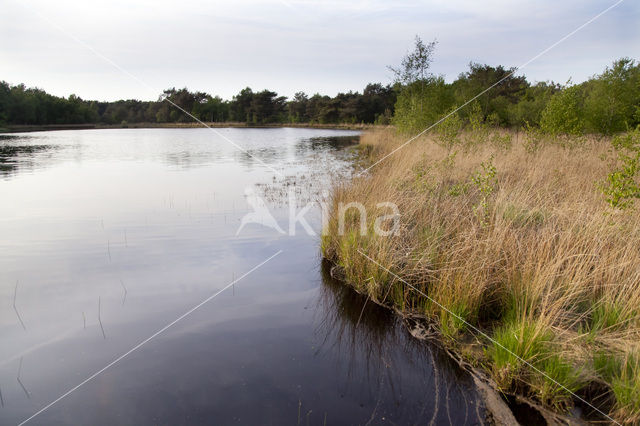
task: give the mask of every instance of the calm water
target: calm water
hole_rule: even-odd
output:
[[[289,231],[289,193],[294,194],[298,213],[308,201],[319,200],[330,181],[350,172],[350,155],[343,142],[356,132],[301,129],[220,129],[220,133],[248,151],[241,151],[208,129],[122,129],[46,132],[0,137],[0,342],[0,424],[18,424],[116,360],[114,364],[34,418],[29,424],[270,424],[274,425],[393,424],[479,424],[483,414],[472,386],[437,349],[413,340],[393,316],[363,299],[329,277],[319,255],[319,239],[298,223],[293,236]],[[253,211],[248,201],[260,198],[285,233],[251,222],[238,231],[243,215]],[[241,276],[238,282],[126,356],[118,358]],[[316,233],[321,227],[319,204],[314,204],[305,217]],[[252,269],[282,250],[280,254],[250,273]]]

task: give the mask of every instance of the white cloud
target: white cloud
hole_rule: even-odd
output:
[[[289,96],[298,90],[334,94],[338,91],[361,90],[370,81],[389,82],[386,65],[397,63],[410,46],[416,33],[426,40],[439,39],[433,71],[445,74],[450,81],[472,61],[511,66],[519,65],[612,3],[603,1],[513,1],[493,0],[487,2],[431,0],[372,1],[246,0],[230,2],[191,1],[49,1],[5,2],[0,20],[0,78],[12,82],[38,86],[57,95],[77,94],[85,98],[109,99],[132,98],[153,99],[157,95],[111,66],[38,16],[43,15],[158,90],[171,86],[184,86],[230,97],[243,87],[268,88]],[[570,76],[579,81],[599,71],[617,57],[638,55],[640,8],[637,3],[629,1],[622,4],[528,67],[524,71],[531,79],[564,81]]]

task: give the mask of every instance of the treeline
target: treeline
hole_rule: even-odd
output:
[[[390,68],[396,75],[396,88],[398,94],[393,123],[403,132],[418,132],[430,126],[451,112],[456,111],[448,120],[458,120],[463,123],[478,123],[511,128],[536,128],[551,134],[582,134],[587,133],[610,134],[634,128],[640,124],[640,65],[631,59],[625,58],[616,61],[602,72],[579,84],[568,82],[564,85],[548,82],[529,83],[526,78],[515,74],[516,69],[471,63],[468,71],[461,74],[451,83],[446,83],[444,77],[431,74],[429,70],[435,48],[435,41],[425,45],[417,36],[414,50],[407,54],[398,68]],[[485,90],[487,91],[469,103],[469,101]]]
[[[634,128],[640,124],[640,66],[633,59],[623,58],[615,62],[601,73],[580,84],[544,82],[531,83],[523,76],[514,74],[517,69],[473,63],[451,83],[429,72],[436,42],[425,44],[416,36],[415,49],[405,56],[398,68],[389,67],[397,75],[393,85],[368,84],[362,92],[340,93],[334,97],[298,92],[290,100],[270,90],[254,91],[247,86],[229,101],[203,92],[192,92],[186,89],[167,89],[158,101],[121,100],[113,102],[86,101],[72,94],[67,98],[56,97],[39,89],[0,82],[0,124],[17,125],[73,124],[184,123],[199,120],[206,122],[240,122],[257,125],[275,123],[308,123],[315,124],[362,123],[395,124],[400,131],[417,132],[427,128],[452,111],[456,111],[449,119],[469,124],[535,129],[554,134],[561,133],[576,134],[591,133],[610,134]]]
[[[256,92],[249,88],[243,89],[229,101],[203,92],[191,92],[185,88],[165,90],[161,98],[157,101],[121,100],[113,102],[88,101],[72,95],[67,98],[53,96],[40,89],[26,87],[22,84],[12,86],[3,80],[0,84],[0,124],[19,125],[85,124],[167,123],[185,123],[200,120],[206,122],[241,122],[257,125],[275,123],[317,123],[321,124],[344,123],[376,123],[389,124],[396,100],[396,92],[390,85],[384,86],[379,83],[367,85],[362,92],[340,93],[334,97],[317,94],[310,96],[300,91],[290,100],[272,91],[266,90]]]

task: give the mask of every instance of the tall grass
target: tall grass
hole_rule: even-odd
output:
[[[606,203],[599,184],[605,180],[617,158],[608,141],[593,138],[542,140],[540,135],[509,134],[504,132],[479,141],[475,134],[460,134],[452,145],[429,136],[417,139],[361,176],[335,186],[331,201],[332,214],[322,242],[323,255],[343,268],[348,283],[373,299],[408,313],[424,315],[436,323],[448,344],[459,347],[469,333],[465,321],[487,332],[494,340],[479,339],[485,350],[473,352],[477,364],[486,366],[503,390],[528,394],[549,406],[561,410],[572,406],[572,392],[579,392],[620,422],[640,422],[640,263],[640,214],[635,209],[615,210]],[[406,140],[391,130],[378,130],[363,135],[365,162],[372,164]],[[399,231],[391,236],[377,236],[371,225],[376,215],[389,214],[375,207],[380,202],[396,202],[401,214]],[[338,207],[354,201],[365,205],[370,216],[362,236],[358,214],[346,214],[344,233],[338,231]],[[433,299],[433,303],[361,254],[360,250]],[[613,364],[602,368],[602,353]]]

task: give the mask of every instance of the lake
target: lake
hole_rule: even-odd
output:
[[[351,131],[277,128],[265,129],[123,129],[44,132],[0,136],[0,304],[0,424],[86,424],[242,424],[249,425],[480,424],[485,417],[470,380],[436,347],[412,338],[395,315],[374,305],[330,277],[320,255],[321,203],[332,180],[348,178],[354,156],[348,146],[359,134]],[[289,220],[305,209],[305,222]]]

